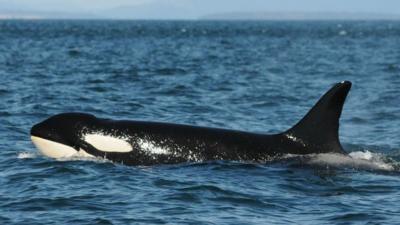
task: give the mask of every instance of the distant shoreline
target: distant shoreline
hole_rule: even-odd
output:
[[[261,20],[267,20],[271,21],[280,20],[291,20],[289,21],[297,20],[301,21],[316,20],[400,20],[400,15],[394,14],[367,13],[341,12],[278,12],[230,12],[226,13],[220,13],[207,15],[200,18],[202,20]]]

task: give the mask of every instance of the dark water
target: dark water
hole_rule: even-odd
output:
[[[99,21],[0,21],[0,224],[129,224],[138,223],[161,224],[267,224],[274,223],[321,224],[398,224],[400,220],[400,128],[400,22],[215,22]],[[329,154],[308,156],[304,158],[293,157],[263,164],[244,162],[212,162],[144,167],[128,167],[98,160],[77,159],[53,160],[41,157],[30,142],[29,130],[32,125],[54,114],[69,111],[81,111],[95,114],[101,117],[164,121],[269,133],[285,130],[295,124],[332,84],[342,80],[351,80],[354,84],[342,114],[340,136],[343,144],[352,158]]]

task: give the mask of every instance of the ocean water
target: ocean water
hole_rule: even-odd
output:
[[[262,22],[164,21],[21,21],[4,20],[0,22],[0,224],[300,224],[400,224],[400,23],[396,21]],[[99,159],[73,158],[55,160],[42,157],[30,142],[29,131],[32,125],[52,115],[63,112],[80,111],[110,118],[161,121],[271,133],[288,129],[302,117],[331,85],[342,80],[352,80],[353,87],[345,104],[341,120],[340,139],[349,156],[326,154],[299,156],[288,155],[278,160],[262,163],[221,161],[129,167]]]

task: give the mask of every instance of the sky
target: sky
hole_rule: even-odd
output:
[[[400,0],[0,0],[0,13],[33,12],[47,13],[62,12],[80,14],[89,14],[98,16],[113,17],[127,17],[149,19],[196,19],[209,14],[236,12],[346,12],[367,13],[396,14],[400,15]]]

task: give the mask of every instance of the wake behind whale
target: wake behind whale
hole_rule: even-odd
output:
[[[346,97],[351,87],[351,83],[347,80],[333,86],[297,124],[285,132],[269,135],[232,130],[166,123],[102,119],[89,114],[81,113],[64,113],[53,116],[31,128],[31,139],[40,152],[48,157],[57,158],[69,157],[75,154],[105,158],[111,161],[128,165],[146,165],[217,160],[251,161],[258,162],[289,154],[303,155],[321,153],[332,153],[345,154],[340,142],[338,133],[339,125],[339,120]]]

